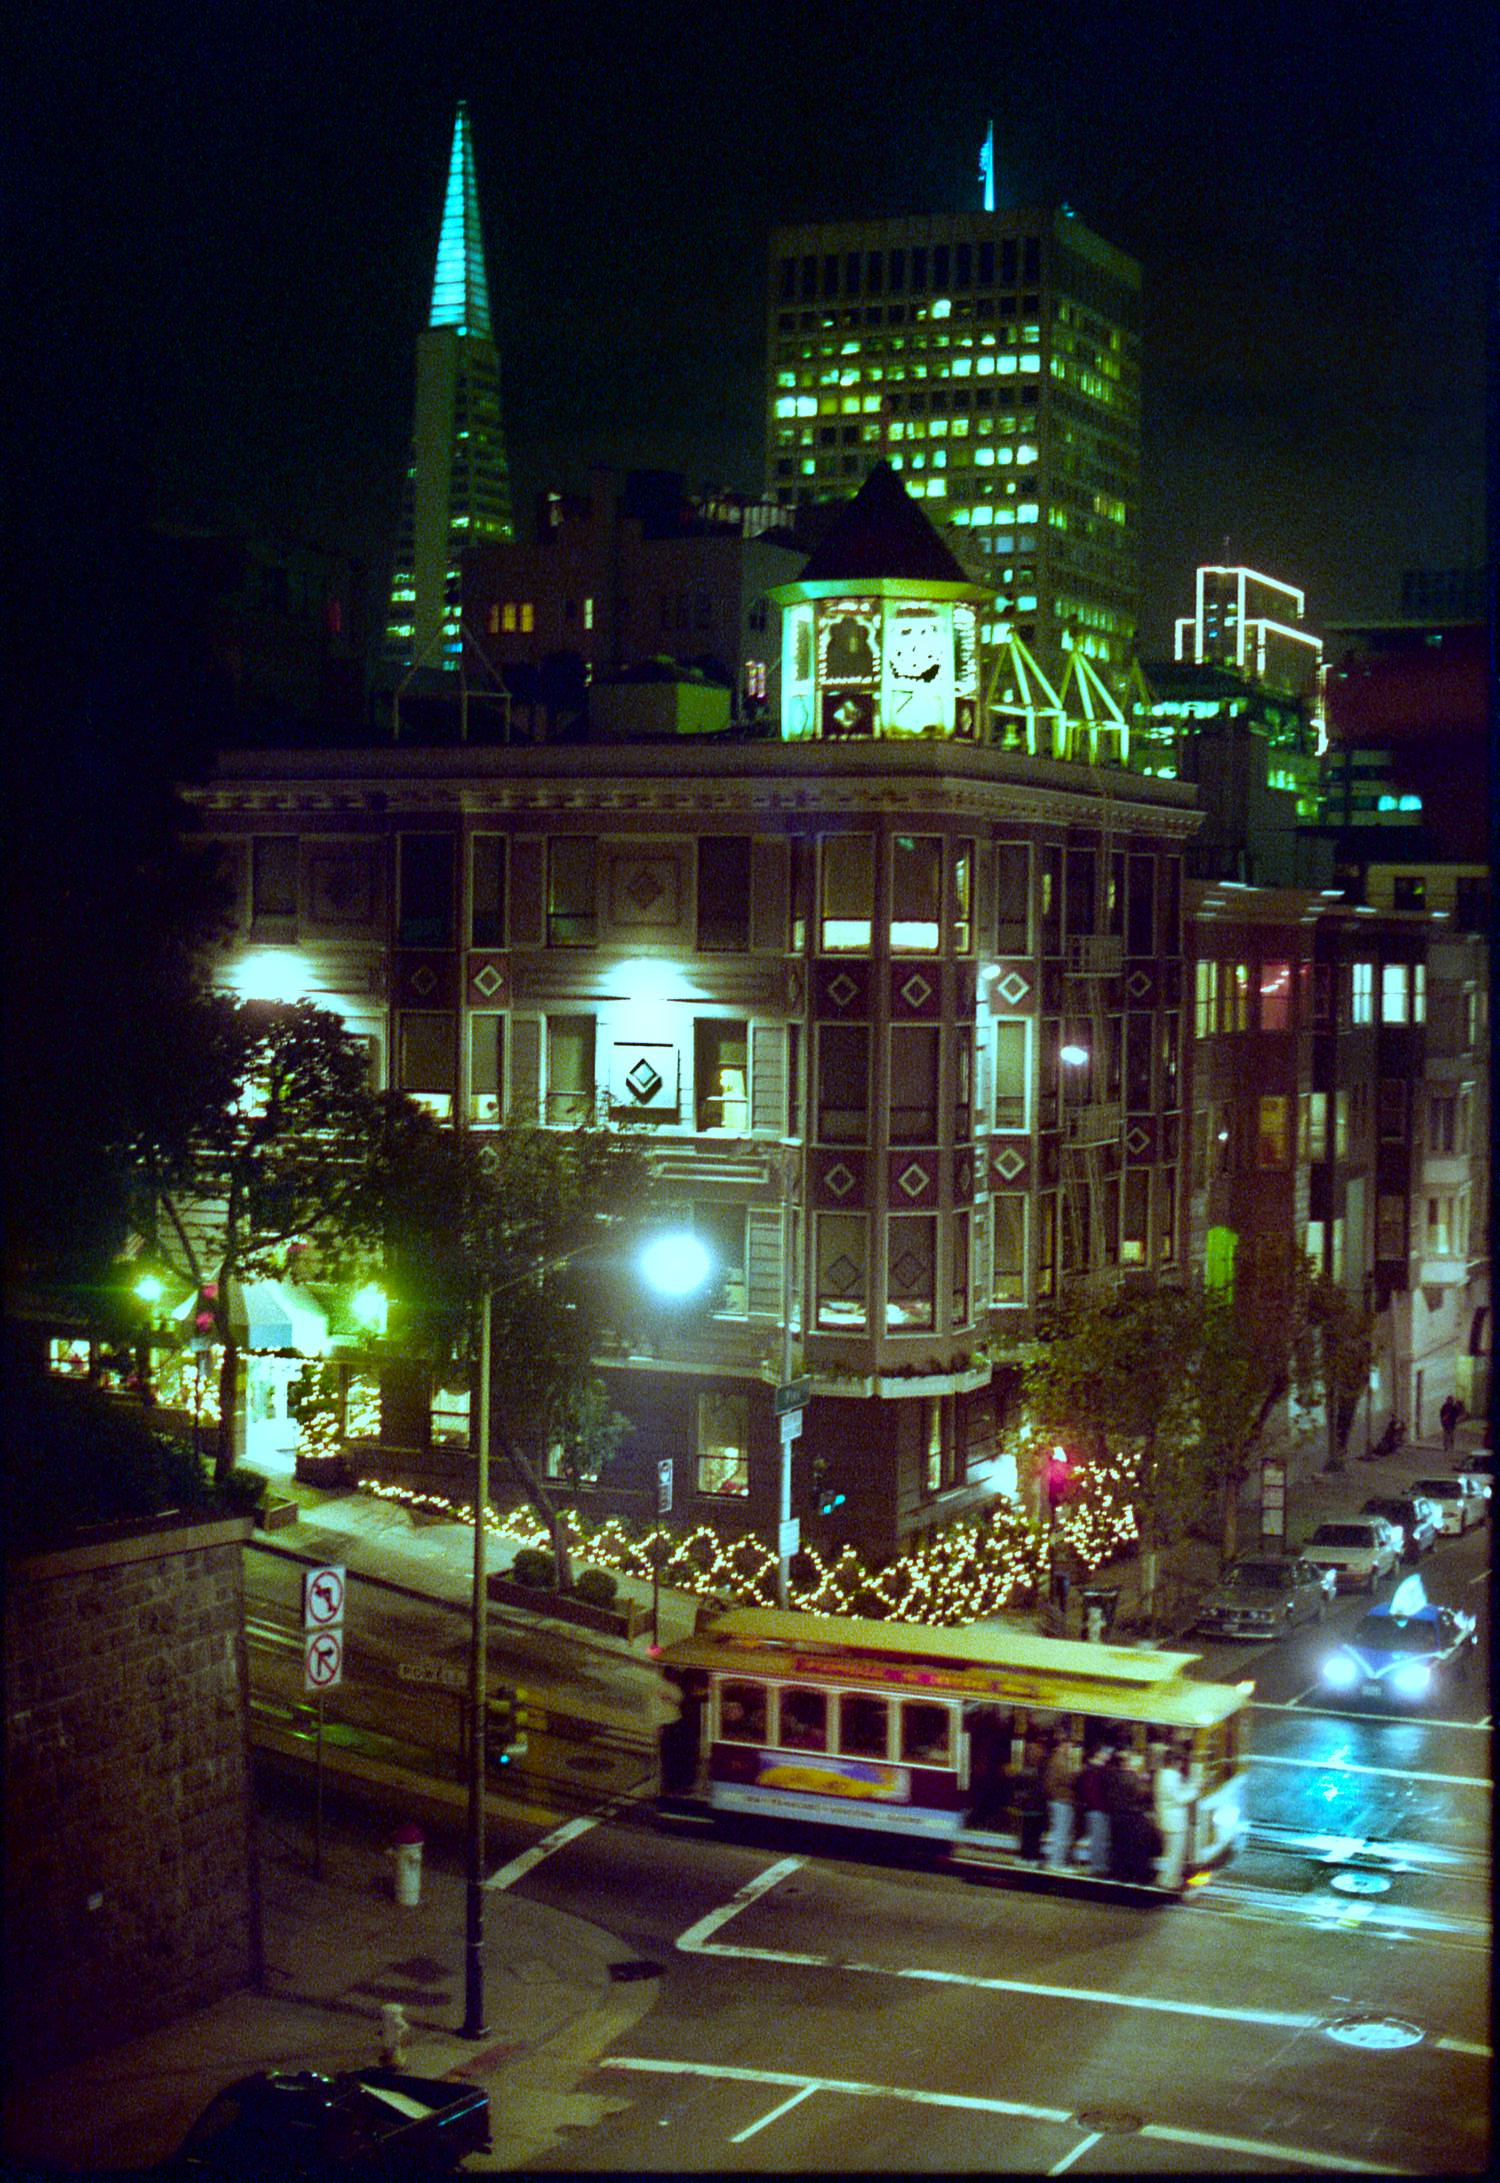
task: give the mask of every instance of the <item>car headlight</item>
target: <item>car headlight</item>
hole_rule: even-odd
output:
[[[1357,1677],[1358,1671],[1355,1663],[1345,1653],[1335,1653],[1324,1660],[1322,1671],[1323,1679],[1334,1688],[1344,1689],[1352,1686]]]
[[[1397,1669],[1392,1679],[1392,1687],[1398,1695],[1405,1698],[1420,1698],[1428,1692],[1432,1683],[1432,1670],[1427,1664],[1420,1662],[1410,1662]]]

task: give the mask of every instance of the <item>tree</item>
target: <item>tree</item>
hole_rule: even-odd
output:
[[[1154,1621],[1157,1555],[1178,1535],[1202,1500],[1205,1478],[1191,1376],[1183,1367],[1196,1346],[1201,1299],[1184,1291],[1154,1288],[1100,1299],[1081,1296],[1067,1298],[1046,1326],[1024,1376],[1027,1405],[1065,1443],[1099,1463],[1114,1445],[1134,1457],[1147,1622]]]
[[[649,1174],[639,1139],[592,1126],[561,1132],[521,1122],[480,1137],[441,1128],[420,1110],[388,1106],[381,1152],[364,1181],[369,1203],[360,1225],[382,1232],[388,1278],[397,1300],[392,1329],[404,1347],[434,1363],[476,1357],[479,1308],[487,1293],[491,1300],[490,1414],[493,1445],[548,1526],[560,1588],[570,1583],[570,1568],[560,1512],[545,1477],[547,1450],[559,1444],[574,1482],[593,1471],[620,1433],[591,1364],[607,1329],[626,1325],[637,1309],[620,1262],[620,1237],[645,1208]]]
[[[1279,1406],[1294,1389],[1309,1400],[1318,1389],[1318,1355],[1311,1314],[1311,1275],[1306,1259],[1273,1237],[1254,1250],[1244,1246],[1237,1252],[1233,1285],[1203,1294],[1201,1337],[1191,1361],[1199,1417],[1219,1501],[1221,1561],[1232,1561],[1237,1551],[1239,1503],[1269,1423]]]
[[[219,1480],[234,1466],[241,1351],[235,1323],[236,1290],[246,1281],[292,1270],[338,1278],[380,1242],[368,1180],[385,1131],[386,1103],[368,1089],[365,1051],[336,1017],[307,1003],[271,1004],[206,995],[188,1019],[192,1035],[186,1046],[163,1046],[158,1056],[159,1096],[145,1104],[146,1120],[129,1146],[137,1229],[162,1261],[199,1294],[199,1331],[216,1339],[221,1351],[219,1416],[213,1464]]]
[[[1355,1301],[1342,1286],[1323,1273],[1312,1277],[1308,1291],[1308,1315],[1316,1331],[1327,1437],[1327,1471],[1342,1471],[1353,1421],[1360,1398],[1368,1392],[1373,1354],[1375,1316],[1370,1308]]]

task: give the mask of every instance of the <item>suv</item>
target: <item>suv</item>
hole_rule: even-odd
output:
[[[1372,1496],[1363,1503],[1362,1514],[1381,1516],[1401,1530],[1403,1537],[1402,1560],[1413,1565],[1434,1547],[1441,1525],[1439,1513],[1434,1504],[1421,1495]]]
[[[1372,1594],[1379,1580],[1396,1569],[1401,1550],[1401,1536],[1385,1518],[1377,1515],[1321,1522],[1303,1549],[1304,1557],[1318,1567],[1333,1569],[1338,1589],[1361,1589]]]
[[[1483,1497],[1474,1490],[1472,1481],[1457,1475],[1418,1478],[1412,1482],[1408,1490],[1433,1502],[1439,1512],[1443,1532],[1462,1536],[1472,1522],[1480,1521],[1484,1512]]]

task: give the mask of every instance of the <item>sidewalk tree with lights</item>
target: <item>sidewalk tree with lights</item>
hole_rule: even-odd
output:
[[[567,1590],[571,1575],[565,1525],[545,1473],[549,1448],[560,1447],[566,1474],[575,1481],[594,1474],[620,1431],[591,1364],[606,1331],[626,1326],[640,1309],[618,1240],[646,1217],[649,1177],[643,1148],[630,1134],[592,1126],[559,1131],[521,1122],[479,1134],[453,1131],[405,1102],[388,1106],[382,1145],[366,1179],[367,1225],[379,1227],[391,1298],[391,1348],[431,1366],[475,1362],[478,1309],[490,1297],[490,1414],[494,1446],[547,1527],[560,1588]]]
[[[354,1273],[381,1239],[368,1179],[382,1141],[389,1101],[369,1091],[365,1052],[335,1015],[305,1003],[256,1002],[213,993],[197,1008],[192,1111],[186,1126],[169,1134],[145,1129],[131,1148],[136,1230],[151,1260],[192,1293],[190,1330],[200,1343],[219,1352],[219,1393],[213,1468],[219,1480],[234,1466],[241,1404],[241,1346],[235,1315],[235,1291],[251,1280],[288,1274],[334,1282]]]

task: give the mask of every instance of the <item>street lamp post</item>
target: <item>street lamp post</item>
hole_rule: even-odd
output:
[[[484,1866],[486,1850],[485,1799],[487,1674],[487,1523],[490,1439],[490,1377],[492,1298],[486,1290],[480,1311],[479,1378],[477,1409],[474,1550],[469,1681],[470,1735],[469,1739],[468,1840],[466,1904],[465,2011],[461,2035],[474,2040],[487,2034],[484,2018]]]

